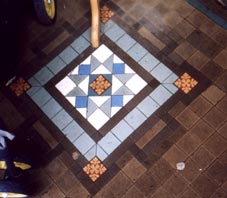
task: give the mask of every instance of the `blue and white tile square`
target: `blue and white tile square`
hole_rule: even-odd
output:
[[[142,78],[116,55],[106,46],[103,44],[80,64],[55,86],[66,98],[81,114],[85,118],[98,130],[112,117],[148,84]]]

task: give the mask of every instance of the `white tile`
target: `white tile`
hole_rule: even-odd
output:
[[[167,89],[162,86],[164,85],[159,85],[150,95],[150,97],[156,101],[157,103],[161,105],[165,103],[172,95]]]
[[[123,105],[125,106],[134,96],[135,95],[127,95],[123,96]]]
[[[76,101],[76,97],[66,97],[66,98],[73,106],[74,107],[75,107]]]
[[[82,66],[82,64],[89,65],[91,62],[91,56],[90,56],[84,60],[81,64]]]
[[[102,65],[99,66],[99,67],[92,72],[92,74],[111,74],[111,73],[107,68]]]
[[[110,100],[110,96],[90,96],[89,98],[99,107],[101,107],[109,98]]]
[[[82,91],[83,89],[83,91],[87,96],[88,92],[89,80],[89,76],[83,80],[78,86],[79,86]]]
[[[125,65],[125,73],[128,74],[135,74],[135,71],[132,69],[126,64]]]
[[[71,72],[70,73],[70,74],[77,75],[78,75],[79,71],[79,66],[75,66],[77,67]]]
[[[78,112],[79,111],[84,118],[87,118],[87,108],[76,108]]]
[[[97,145],[96,145],[92,147],[84,156],[88,161],[92,160],[96,155],[97,151]]]
[[[122,110],[122,107],[111,107],[111,117],[112,117],[119,111],[120,111],[121,108]]]
[[[146,85],[147,84],[140,76],[136,75],[134,75],[126,84],[127,87],[135,94],[139,93]]]
[[[84,133],[73,143],[76,147],[83,155],[89,151],[95,144],[96,146],[96,144],[92,138],[86,133]]]
[[[134,130],[128,123],[123,120],[122,120],[111,130],[114,135],[122,142],[130,135],[132,134]]]
[[[115,63],[124,63],[118,56],[114,54],[113,61]]]
[[[98,49],[93,52],[93,56],[94,56],[102,63],[104,63],[105,60],[110,57],[113,53],[110,49],[108,49],[103,43]]]
[[[123,83],[117,78],[113,75],[112,78],[112,94],[114,94],[118,89],[119,91],[119,88],[123,86]]]
[[[97,147],[97,153],[96,154],[98,158],[102,161],[104,161],[108,156],[108,155],[98,144]]]
[[[161,106],[151,98],[149,96],[147,97],[137,106],[142,113],[145,114],[146,117],[149,117]]]
[[[57,84],[55,85],[58,90],[65,96],[66,95],[72,90],[76,87],[75,83],[68,77],[67,76]]]
[[[103,149],[106,153],[110,154],[122,143],[110,132],[106,134],[98,143],[98,146],[99,144],[102,149],[103,147]]]
[[[99,129],[109,120],[109,117],[99,109],[97,109],[88,119],[88,120],[93,126],[94,127],[98,130]]]

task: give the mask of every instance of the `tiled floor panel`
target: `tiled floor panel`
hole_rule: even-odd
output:
[[[23,26],[23,46],[21,50],[19,75],[9,87],[1,87],[0,96],[0,119],[16,136],[13,149],[26,152],[37,164],[30,172],[32,178],[30,185],[31,197],[48,198],[83,198],[87,197],[102,198],[131,198],[135,197],[154,198],[204,198],[227,197],[227,176],[226,171],[227,137],[226,133],[227,113],[227,87],[226,58],[227,36],[225,28],[225,10],[214,1],[198,0],[174,0],[167,3],[163,0],[107,0],[101,1],[101,34],[100,47],[93,49],[90,42],[90,13],[88,1],[81,0],[77,1],[58,1],[58,19],[52,27],[41,26],[28,16],[25,21],[29,25]],[[176,165],[180,162],[186,166],[180,171]]]

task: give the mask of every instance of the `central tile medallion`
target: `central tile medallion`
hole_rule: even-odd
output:
[[[99,129],[124,106],[148,84],[133,70],[126,64],[106,46],[103,44],[96,50],[85,60],[80,64],[55,86],[65,97],[81,114],[85,118],[93,125],[95,129]]]

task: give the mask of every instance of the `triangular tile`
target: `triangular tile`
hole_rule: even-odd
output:
[[[66,98],[73,106],[74,107],[75,107],[76,101],[76,97],[66,97]]]
[[[125,63],[116,55],[114,55],[113,59],[113,63]]]
[[[82,89],[84,93],[87,94],[88,94],[89,78],[89,76],[88,76],[78,85],[81,89],[81,91]]]
[[[111,100],[109,97],[109,100],[104,103],[100,108],[110,119],[111,115]]]
[[[68,75],[68,76],[77,86],[89,76],[86,75]]]
[[[75,69],[69,74],[71,75],[78,75],[79,71],[79,65],[77,65]]]
[[[113,55],[111,55],[103,64],[112,74],[113,68]]]
[[[125,86],[120,87],[115,93],[112,94],[115,95],[124,95],[122,96],[127,95],[134,95],[134,93],[127,87]]]
[[[111,117],[112,117],[123,107],[112,107],[111,110]]]
[[[79,111],[84,118],[87,118],[87,114],[86,116],[87,112],[87,108],[77,108],[76,107],[77,111]]]
[[[103,105],[110,97],[111,96],[90,96],[90,99],[99,107]]]
[[[124,95],[123,98],[123,105],[125,105],[135,96],[133,95]]]
[[[83,90],[82,91],[79,87],[75,87],[74,89],[69,92],[66,96],[67,97],[83,96],[87,96],[88,95],[84,93]]]
[[[119,88],[123,86],[122,82],[119,80],[118,81],[118,77],[117,79],[113,74],[112,79],[112,94],[116,92]]]
[[[88,104],[87,113],[87,117],[89,117],[98,107],[89,97],[88,100]]]
[[[92,55],[91,56],[91,73],[101,65],[100,61],[95,57]]]
[[[102,65],[101,65],[93,71],[92,74],[111,74],[111,73],[107,68]]]
[[[125,73],[130,73],[135,74],[135,71],[131,69],[128,65],[125,64]]]
[[[116,74],[113,76],[117,77],[124,85],[130,78],[132,78],[133,75],[136,75],[131,73],[129,74]]]
[[[91,56],[90,56],[84,60],[81,64],[87,65],[91,64]]]

